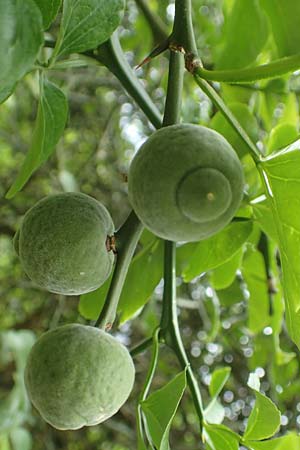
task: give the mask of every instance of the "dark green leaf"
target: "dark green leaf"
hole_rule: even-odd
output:
[[[102,286],[95,290],[86,294],[80,295],[79,307],[79,311],[81,315],[85,318],[89,320],[96,320],[100,314],[104,304],[106,296],[108,292],[112,277],[112,274],[105,282]]]
[[[268,197],[271,206],[279,240],[279,245],[283,276],[283,284],[286,309],[286,320],[288,329],[291,337],[298,346],[300,346],[300,257],[300,224],[299,220],[300,200],[300,141],[289,147],[285,150],[265,160],[261,165],[261,169],[266,180]]]
[[[238,250],[226,263],[219,266],[213,270],[210,276],[210,280],[213,287],[218,290],[227,288],[232,284],[236,276],[236,271],[240,268],[243,256],[243,249]]]
[[[275,42],[277,46],[279,58],[281,57],[299,53],[300,41],[300,24],[299,20],[300,14],[300,3],[294,0],[261,0],[261,4],[265,10],[269,18]]]
[[[51,24],[54,20],[59,10],[61,4],[61,0],[35,0],[36,5],[37,4],[41,11],[43,19],[44,29],[48,29]]]
[[[244,1],[236,0],[234,3],[229,15],[226,19],[224,32],[222,40],[223,44],[222,50],[216,60],[216,67],[219,69],[233,69],[245,67],[254,62],[265,44],[268,36],[268,25],[265,15],[260,6],[259,1],[255,0],[250,0]]]
[[[273,436],[278,430],[280,426],[280,413],[275,404],[268,398],[264,395],[259,392],[259,381],[257,378],[257,383],[255,383],[255,377],[252,377],[249,384],[251,388],[255,390],[256,399],[255,404],[253,408],[249,417],[246,429],[244,434],[243,439],[248,440],[261,440],[266,439]]]
[[[221,112],[217,112],[213,117],[210,123],[210,127],[222,134],[229,142],[235,150],[240,157],[241,157],[249,152],[249,148],[247,146],[237,133],[231,126],[225,118]],[[233,114],[247,133],[253,142],[256,143],[259,138],[259,130],[257,121],[254,115],[250,111],[247,105],[237,102],[229,103],[227,105]]]
[[[161,279],[163,274],[163,241],[157,239],[150,250],[146,252],[142,252],[136,256],[129,269],[124,288],[121,295],[118,310],[121,315],[121,321],[124,322],[130,318],[141,308],[146,304],[158,283]]]
[[[240,249],[249,236],[252,230],[252,226],[251,222],[246,221],[244,222],[233,222],[230,224],[223,230],[217,234],[205,240],[198,243],[190,257],[189,262],[182,273],[185,283],[191,280],[202,273],[215,268],[223,264],[232,258],[235,253]]]
[[[253,204],[253,212],[255,220],[257,221],[260,227],[274,242],[278,242],[278,238],[276,224],[274,223],[274,219],[270,202],[267,198],[265,200],[259,203]]]
[[[64,55],[76,52],[83,52],[87,50],[95,48],[107,40],[120,23],[124,12],[124,0],[65,0],[64,5],[59,38],[54,53],[55,56],[60,55]]]
[[[10,435],[10,441],[12,446],[12,450],[31,450],[33,442],[32,437],[30,432],[24,428],[19,427],[11,430]]]
[[[34,334],[28,330],[11,331],[0,333],[1,352],[2,356],[5,352],[9,352],[12,355],[16,365],[16,372],[14,376],[15,383],[8,395],[1,399],[0,406],[0,433],[8,431],[22,424],[28,416],[30,409],[30,404],[25,391],[23,376],[25,364],[30,350],[35,340]]]
[[[229,307],[236,303],[240,302],[244,300],[244,294],[241,286],[241,282],[236,278],[232,284],[227,288],[223,289],[217,291],[217,295],[219,299],[222,306]]]
[[[169,450],[169,443],[168,441],[171,424],[174,417],[183,394],[186,387],[186,372],[184,371],[180,373],[164,387],[151,394],[146,400],[141,403],[142,409],[146,419],[150,436],[155,446],[159,450]]]
[[[34,131],[33,130],[32,144],[17,178],[7,193],[6,198],[12,198],[23,187],[35,170],[49,158],[64,130],[67,118],[68,110],[67,100],[63,93],[57,86],[45,79],[42,82],[41,92]]]
[[[249,250],[246,254],[243,263],[242,272],[250,295],[248,301],[248,328],[253,334],[260,332],[265,326],[269,325],[270,319],[269,313],[270,309],[268,291],[268,283],[266,271],[262,254],[258,251],[253,251]]]
[[[266,441],[260,442],[250,441],[246,441],[245,444],[252,450],[300,450],[300,436],[295,433],[291,433],[281,437]]]
[[[145,305],[162,277],[163,267],[162,268],[163,254],[163,242],[155,238],[140,252],[133,258],[128,271],[118,306],[118,312],[121,316],[121,322],[126,321],[131,317],[141,308]],[[105,298],[111,280],[107,280],[105,284],[95,291],[81,296],[79,307],[80,313],[86,318],[92,320],[96,320],[99,315],[104,303]]]
[[[16,82],[24,76],[33,66],[43,40],[42,17],[39,9],[33,0],[2,0],[0,3],[0,65],[1,69],[0,74],[0,102],[4,101],[11,93]]]
[[[296,141],[299,136],[297,129],[297,127],[293,124],[286,123],[282,123],[273,128],[270,135],[268,142],[268,152],[270,153],[276,150],[282,149],[282,148],[286,147],[295,141]]]
[[[213,425],[205,424],[204,435],[205,440],[209,445],[212,450],[239,450],[239,440],[240,440],[239,436],[228,428],[222,425],[218,425],[214,424]]]
[[[210,402],[204,411],[204,416],[205,420],[209,423],[219,424],[223,421],[225,414],[224,407],[219,403],[217,399],[219,395],[230,375],[231,369],[228,367],[224,367],[226,368],[217,369],[213,372],[211,380],[209,387],[209,391],[212,398]]]
[[[223,388],[230,375],[231,371],[231,367],[222,367],[224,368],[217,369],[213,371],[209,387],[209,391],[211,396],[214,397],[218,396]]]

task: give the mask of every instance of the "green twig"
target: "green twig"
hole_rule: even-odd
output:
[[[134,357],[147,349],[152,345],[153,341],[153,337],[151,335],[151,337],[146,339],[131,349],[130,352],[131,356]]]
[[[296,70],[300,69],[300,53],[273,61],[269,63],[254,67],[242,69],[228,70],[208,70],[198,66],[195,70],[195,74],[204,79],[214,81],[235,83],[233,82],[246,83],[253,82],[258,80],[277,77]]]
[[[194,405],[200,422],[200,431],[202,436],[203,420],[203,411],[202,400],[198,384],[190,365],[189,361],[184,348],[180,333],[177,315],[176,292],[176,244],[172,242],[166,241],[165,246],[164,285],[163,308],[161,323],[161,333],[164,337],[166,342],[174,351],[182,368],[187,370],[187,381],[193,400]]]
[[[110,329],[115,319],[118,304],[121,293],[128,270],[129,265],[142,231],[143,230],[143,226],[133,211],[132,211],[125,222],[116,234],[116,238],[117,260],[113,275],[107,296],[106,297],[104,305],[99,317],[94,326],[96,326],[106,330]]]
[[[260,153],[255,145],[251,140],[243,128],[219,95],[211,85],[205,80],[200,77],[196,71],[194,74],[194,79],[198,85],[203,91],[211,100],[224,116],[233,129],[237,132],[243,141],[247,146],[251,155],[253,158],[256,164],[260,161]]]
[[[161,115],[130,66],[129,65],[125,57],[120,45],[117,33],[115,32],[110,39],[100,46],[97,51],[90,55],[98,61],[105,65],[118,79],[129,95],[133,98],[155,128],[161,128]]]
[[[183,77],[184,71],[184,59],[183,54],[175,51],[171,51],[170,57],[169,68],[169,75],[167,92],[164,115],[163,122],[163,126],[171,125],[180,121],[180,117],[182,96]]]
[[[176,0],[175,5],[175,12],[174,25],[173,30],[171,36],[171,42],[176,48],[181,48],[185,54],[186,58],[191,59],[197,55],[197,49],[194,34],[192,20],[192,0]]]
[[[203,412],[201,394],[196,380],[193,373],[182,342],[177,316],[176,293],[176,243],[167,241],[165,243],[164,268],[164,281],[163,306],[160,326],[162,330],[161,333],[166,342],[174,351],[183,369],[187,369],[187,380],[193,399],[196,411],[199,418],[201,434],[203,423]],[[181,53],[171,51],[169,71],[168,87],[163,124],[165,126],[180,122],[180,118],[181,100],[183,81],[184,59]],[[175,9],[174,34],[179,43],[187,45],[184,48],[194,52],[194,38],[191,19],[191,0],[176,0],[175,5]]]

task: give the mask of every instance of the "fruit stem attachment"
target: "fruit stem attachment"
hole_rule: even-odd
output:
[[[110,285],[103,308],[95,324],[95,326],[108,331],[111,328],[116,316],[117,307],[121,293],[131,260],[137,244],[143,229],[143,226],[133,211],[132,211],[124,223],[115,235],[116,241],[117,260]]]

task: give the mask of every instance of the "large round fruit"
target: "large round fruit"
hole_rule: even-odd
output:
[[[114,232],[114,226],[111,218],[105,207],[92,197],[79,193],[65,193],[47,197],[38,202],[25,214],[20,229],[15,238],[15,246],[20,258],[22,266],[29,277],[38,285],[52,292],[68,295],[78,295],[95,290],[105,281],[111,272],[114,260],[114,254],[107,246],[108,239]]]
[[[105,332],[93,327],[77,324],[70,324],[52,330],[42,335],[33,346],[29,355],[25,371],[25,384],[30,399],[43,418],[54,427],[61,430],[72,430],[101,423],[116,413],[127,399],[133,387],[135,371],[131,357],[127,349],[113,337]]]
[[[222,229],[233,217],[242,200],[244,180],[242,166],[235,152],[227,141],[218,133],[205,127],[188,124],[180,124],[163,128],[153,133],[149,139],[142,145],[132,162],[129,172],[129,196],[133,209],[144,225],[157,235],[165,239],[176,241],[195,241],[207,238]]]

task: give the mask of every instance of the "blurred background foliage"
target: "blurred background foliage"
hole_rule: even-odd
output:
[[[16,176],[29,146],[36,113],[38,97],[38,81],[35,73],[29,74],[19,83],[15,92],[0,108],[0,343],[0,450],[79,450],[83,449],[126,450],[136,448],[135,425],[135,406],[149,364],[149,350],[135,357],[137,376],[135,387],[130,399],[117,415],[101,425],[76,431],[60,432],[47,425],[30,406],[25,394],[22,375],[27,354],[36,336],[50,328],[70,322],[88,323],[88,306],[81,302],[80,314],[78,309],[79,299],[51,294],[35,287],[22,270],[12,244],[12,238],[25,212],[45,195],[66,191],[81,191],[102,201],[111,213],[117,229],[130,212],[127,196],[126,175],[132,156],[153,129],[144,115],[128,96],[114,76],[104,67],[92,66],[51,72],[51,79],[63,89],[69,100],[69,119],[64,133],[53,155],[31,178],[23,190],[10,201],[4,197]],[[219,398],[225,409],[225,424],[237,432],[243,432],[254,401],[254,395],[247,387],[248,372],[255,372],[260,379],[262,391],[276,402],[282,413],[280,435],[300,428],[300,391],[299,360],[295,346],[288,337],[282,321],[283,306],[279,283],[280,267],[276,243],[269,241],[268,264],[261,230],[255,222],[252,230],[231,257],[199,276],[197,267],[187,270],[194,247],[182,246],[178,261],[178,303],[183,339],[202,390],[205,405],[209,397],[208,388],[213,371],[220,367],[231,367],[231,374]],[[292,44],[286,45],[268,9],[267,1],[193,0],[194,22],[198,48],[205,68],[237,68],[265,62],[295,52]],[[296,71],[292,76],[248,85],[214,85],[264,154],[275,151],[296,139],[299,131],[299,110],[300,77]],[[149,264],[138,264],[132,277],[134,284],[127,283],[125,294],[130,301],[132,291],[150,300],[139,315],[124,323],[115,333],[129,348],[149,336],[158,322],[162,299],[161,258],[157,257]],[[229,128],[208,99],[193,83],[189,77],[185,77],[182,120],[211,127],[223,133],[238,152],[246,171],[248,199],[255,200],[261,193],[261,184],[255,168],[238,138]],[[125,17],[119,30],[120,40],[129,63],[134,68],[143,60],[159,40],[159,36],[153,33],[140,8],[144,2],[128,0]],[[186,392],[174,421],[171,434],[171,449],[194,450],[201,447],[196,416],[190,397]],[[161,113],[163,112],[167,78],[168,55],[164,54],[135,71]],[[152,389],[162,386],[180,370],[173,355],[165,348],[161,348],[159,365]],[[159,16],[167,31],[171,30],[175,3],[167,0],[148,0],[147,6]],[[137,251],[145,250],[145,260],[149,261],[153,246],[146,250],[150,237],[145,233]],[[47,37],[55,39],[60,17],[47,32]],[[155,271],[157,285],[154,291],[152,276]],[[259,224],[259,206],[255,212]]]

